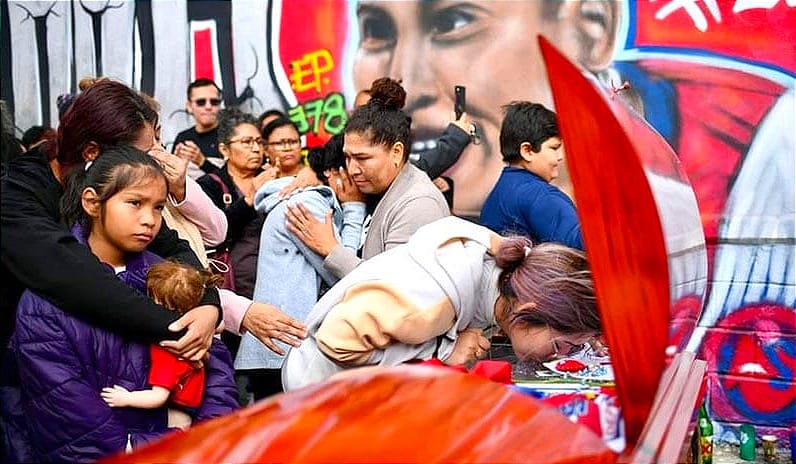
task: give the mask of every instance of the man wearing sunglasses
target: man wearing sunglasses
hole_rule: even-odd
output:
[[[174,154],[191,162],[189,166],[188,174],[194,178],[200,177],[205,174],[218,171],[219,167],[223,162],[217,147],[217,135],[218,115],[222,101],[220,88],[211,79],[201,78],[194,81],[188,86],[186,108],[196,121],[196,125],[178,134],[174,142],[173,150]]]

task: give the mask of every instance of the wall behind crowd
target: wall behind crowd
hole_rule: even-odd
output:
[[[457,214],[475,215],[501,169],[497,138],[501,114],[499,106],[513,99],[530,99],[552,105],[534,37],[540,31],[609,87],[629,81],[637,107],[675,149],[696,190],[709,250],[711,284],[698,329],[688,344],[710,362],[710,409],[730,440],[738,423],[749,422],[781,434],[796,419],[796,256],[794,242],[794,79],[796,68],[796,5],[792,0],[664,0],[649,2],[459,2],[449,5],[411,1],[382,3],[336,0],[132,1],[2,1],[1,42],[12,46],[0,49],[1,95],[13,112],[18,133],[34,124],[57,125],[56,96],[74,91],[81,76],[112,76],[156,97],[161,102],[165,142],[194,123],[185,110],[185,88],[192,79],[207,76],[220,84],[226,105],[237,104],[255,114],[274,107],[289,113],[311,145],[341,131],[355,92],[382,75],[401,78],[410,96],[407,104],[416,132],[415,150],[420,151],[442,132],[453,106],[452,85],[467,85],[468,111],[479,126],[483,143],[469,147],[448,174],[455,180]],[[621,175],[621,167],[610,167],[602,175]]]

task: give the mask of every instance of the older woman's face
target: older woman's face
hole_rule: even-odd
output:
[[[266,141],[267,152],[272,164],[279,160],[281,168],[283,172],[292,173],[298,169],[301,162],[301,143],[298,131],[292,125],[287,125],[276,128],[270,133]]]
[[[260,140],[260,133],[256,125],[245,123],[237,126],[229,140],[222,145],[223,154],[228,157],[227,163],[240,171],[247,172],[255,172],[261,169],[263,162],[263,153],[259,143],[251,143],[251,140]]]
[[[440,1],[384,2],[371,0],[359,2],[358,15],[361,42],[355,59],[353,73],[356,90],[368,88],[375,79],[385,76],[400,79],[407,93],[406,111],[412,118],[415,142],[435,140],[442,134],[454,105],[454,85],[467,86],[467,113],[477,124],[483,143],[467,147],[457,163],[448,172],[456,185],[454,205],[457,214],[477,215],[485,198],[497,180],[503,165],[498,144],[503,105],[515,100],[528,100],[553,106],[536,34],[542,34],[571,56],[578,55],[583,48],[584,35],[601,32],[594,29],[605,17],[584,25],[583,17],[598,18],[599,12],[589,11],[607,2],[564,2],[551,8],[549,2],[539,0],[519,2],[497,1]]]

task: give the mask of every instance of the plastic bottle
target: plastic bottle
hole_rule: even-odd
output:
[[[699,410],[698,417],[699,439],[699,451],[698,462],[702,464],[712,464],[713,458],[713,425],[708,415],[705,403],[703,403]]]

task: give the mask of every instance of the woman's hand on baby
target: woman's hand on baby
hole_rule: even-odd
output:
[[[287,229],[297,237],[309,248],[323,257],[327,257],[339,243],[335,235],[331,211],[327,212],[324,222],[318,221],[312,213],[301,203],[297,203],[292,205],[288,205],[286,214],[287,222]]]
[[[274,352],[281,355],[285,354],[283,350],[273,340],[279,340],[286,344],[293,346],[299,346],[302,339],[306,338],[308,334],[306,326],[302,323],[283,313],[279,308],[265,303],[253,302],[245,314],[241,323],[243,329],[251,333],[256,337],[267,347]]]
[[[218,316],[218,308],[211,305],[203,305],[189,311],[169,326],[169,331],[178,332],[187,328],[186,334],[176,341],[171,340],[160,342],[161,346],[190,361],[198,361],[204,358],[211,345],[213,336],[216,331]]]
[[[485,357],[491,345],[490,341],[483,335],[482,329],[468,328],[459,333],[455,342],[453,350],[450,356],[442,361],[446,364],[451,365],[464,365]]]
[[[122,386],[116,385],[112,387],[104,387],[101,392],[101,397],[109,407],[124,407],[129,406],[128,400],[130,396],[130,392]]]

